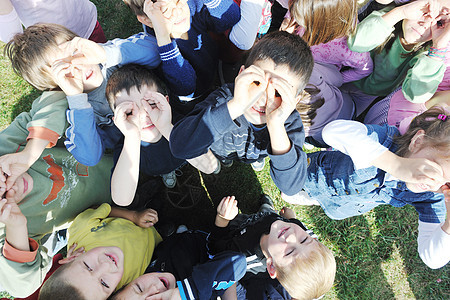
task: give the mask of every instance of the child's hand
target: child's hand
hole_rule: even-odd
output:
[[[8,201],[7,199],[1,199],[0,202],[0,222],[5,224],[7,226],[15,227],[23,225],[26,225],[27,221],[26,217],[23,215],[21,211],[16,202],[12,201]]]
[[[295,212],[291,209],[287,207],[284,207],[280,210],[279,215],[287,219],[292,219],[296,218],[296,216]]]
[[[234,196],[227,196],[222,199],[217,208],[217,214],[216,218],[215,225],[219,227],[225,227],[228,225],[229,221],[233,219],[237,216],[238,212],[237,201]]]
[[[268,86],[267,90],[266,119],[268,128],[269,127],[275,124],[284,126],[284,123],[293,111],[295,110],[298,98],[296,95],[296,89],[290,83],[285,80],[281,78],[272,78]]]
[[[73,64],[100,64],[106,62],[106,53],[103,47],[95,42],[80,37],[76,37],[70,41],[61,44],[59,47],[63,52],[65,57]]]
[[[432,25],[431,27],[431,31],[433,43],[433,46],[439,49],[446,49],[450,40],[450,20],[447,15],[446,17],[445,15],[439,22]]]
[[[147,209],[139,212],[135,212],[135,220],[133,221],[136,225],[141,227],[144,228],[148,228],[154,225],[158,222],[158,212],[152,209]]]
[[[178,10],[171,6],[169,7],[166,1],[161,1],[154,2],[151,0],[146,0],[143,7],[144,12],[151,21],[151,26],[155,31],[155,33],[159,46],[165,45],[170,43],[170,34],[172,33],[173,23],[177,16]]]
[[[428,17],[435,20],[438,16],[440,11],[440,5],[437,0],[419,0],[400,6],[399,8],[402,12],[404,19],[415,20],[420,20]]]
[[[261,68],[252,65],[245,69],[237,76],[235,80],[234,97],[227,103],[230,115],[233,120],[240,116],[247,110],[251,108],[261,97],[265,97],[265,95],[268,83],[265,73]]]
[[[428,186],[430,191],[434,191],[438,190],[442,183],[446,182],[443,176],[443,171],[440,165],[434,162],[424,158],[400,158],[401,163],[391,175],[392,175],[403,181],[407,183],[418,184],[422,187]],[[420,188],[418,191],[415,187],[411,188],[409,184],[408,187],[414,192],[422,192],[426,190]]]
[[[134,102],[123,102],[116,107],[114,114],[114,123],[125,136],[135,136],[140,138],[140,129],[139,110],[137,106]]]
[[[4,184],[0,184],[0,188],[5,187],[7,191],[13,186],[17,178],[28,170],[32,163],[31,157],[22,151],[17,153],[7,154],[0,157],[0,180]],[[3,185],[6,184],[6,186]]]
[[[148,114],[152,122],[157,128],[161,132],[165,128],[171,125],[172,121],[171,122],[172,117],[171,108],[169,103],[165,96],[157,92],[149,92],[144,95],[144,100],[141,100],[141,104],[144,109]]]
[[[53,63],[51,68],[53,77],[55,82],[63,91],[67,96],[71,96],[80,94],[83,92],[83,88],[82,71],[74,65],[64,60],[58,60]]]

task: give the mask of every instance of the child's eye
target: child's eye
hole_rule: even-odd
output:
[[[86,264],[88,263],[83,262],[88,271],[90,272],[94,271]]]
[[[301,240],[301,244],[302,244],[307,241],[308,237],[308,235],[302,242]]]
[[[279,91],[275,90],[275,97],[281,97],[281,95],[277,92]]]
[[[137,287],[140,293],[142,293],[143,292],[140,286],[138,285],[140,284],[136,284]]]
[[[287,256],[291,255],[294,251],[294,249],[291,250],[287,253],[284,255]]]
[[[101,279],[101,284],[107,288],[109,289],[109,285],[107,284],[102,280]]]

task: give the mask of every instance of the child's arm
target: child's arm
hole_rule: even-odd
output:
[[[430,99],[435,93],[438,87],[444,78],[446,69],[445,59],[447,50],[448,43],[450,42],[450,23],[447,19],[442,26],[437,23],[431,26],[432,38],[433,44],[428,55],[421,55],[414,66],[410,69],[408,71],[402,86],[402,92],[406,99],[414,103],[423,103]]]
[[[350,156],[357,169],[368,168],[366,167],[374,166],[383,170],[400,180],[413,183],[420,182],[431,186],[435,186],[437,182],[446,182],[443,178],[442,171],[439,165],[431,161],[424,159],[406,158],[400,157],[392,152],[368,135],[368,129],[364,124],[354,121],[337,120],[329,123],[324,129],[322,134],[325,142],[329,145]]]
[[[125,136],[123,148],[112,175],[111,182],[111,195],[113,200],[117,205],[126,206],[132,202],[136,192],[139,175],[140,153],[141,138],[140,133],[140,124],[137,107],[134,102],[125,102],[118,105],[115,111],[114,122],[115,124]]]
[[[155,33],[158,45],[158,49],[161,59],[161,66],[165,80],[168,85],[169,89],[177,95],[182,96],[191,96],[195,91],[196,83],[197,79],[196,72],[188,61],[184,59],[175,41],[171,41],[171,33],[173,22],[171,19],[167,19],[163,14],[163,12],[166,8],[161,1],[153,3],[151,0],[147,0],[144,4],[144,11],[152,23]]]
[[[240,4],[241,17],[239,21],[232,28],[230,32],[229,37],[230,41],[237,47],[242,50],[249,50],[253,45],[256,39],[257,34],[259,29],[259,24],[262,17],[261,13],[263,9],[265,2],[264,0],[259,0],[255,1],[251,0],[242,0]]]
[[[450,191],[447,186],[443,186],[443,191],[445,198],[445,202],[447,213],[446,220],[442,223],[427,223],[419,220],[418,248],[419,255],[426,265],[434,269],[440,268],[446,265],[450,260]]]
[[[209,12],[208,20],[207,21],[209,24],[210,30],[217,32],[223,32],[230,28],[234,25],[240,20],[241,16],[241,12],[239,6],[232,0],[204,0],[204,4]],[[257,20],[256,24],[259,24],[259,20]],[[257,9],[257,7],[254,8]]]
[[[10,0],[0,0],[0,40],[5,43],[11,40],[15,34],[23,32],[22,24],[17,13]]]
[[[149,115],[152,122],[157,128],[164,137],[168,140],[170,139],[170,134],[173,128],[171,121],[171,109],[170,105],[168,101],[162,94],[151,92],[145,95],[145,99],[149,99],[152,103],[151,106],[148,101],[142,100],[142,105]],[[186,159],[190,164],[201,171],[207,174],[211,174],[216,170],[218,162],[214,155],[212,153],[209,149],[208,152],[197,157],[190,159]]]
[[[134,63],[146,66],[150,68],[156,68],[160,63],[160,58],[158,54],[156,40],[154,37],[142,32],[137,34],[133,35],[126,39],[115,39],[104,44],[98,44],[89,40],[77,37],[70,41],[62,44],[60,47],[63,49],[66,56],[72,56],[72,64],[101,64],[108,68],[121,64],[122,65]]]
[[[51,259],[47,255],[47,249],[39,247],[38,243],[32,239],[28,239],[27,220],[16,203],[2,199],[0,202],[0,223],[5,223],[6,239],[1,241],[3,247],[0,256],[0,282],[2,282],[2,288],[6,289],[12,296],[23,298],[28,296],[40,286],[47,272],[51,265]]]
[[[114,217],[126,219],[132,222],[138,226],[145,228],[151,227],[158,222],[158,214],[155,210],[151,209],[146,209],[142,211],[135,211],[117,207],[111,206],[111,211],[108,217]]]
[[[272,84],[268,86],[268,98],[266,106],[266,113],[267,127],[270,138],[270,146],[268,150],[269,156],[271,160],[270,169],[270,174],[276,185],[281,191],[287,195],[293,195],[300,191],[306,178],[306,155],[302,149],[305,137],[303,125],[297,112],[294,112],[295,107],[301,96],[301,95],[296,96],[296,88],[286,81],[279,78],[271,78]]]
[[[97,131],[97,126],[95,122],[94,112],[92,107],[88,101],[87,93],[83,93],[83,83],[81,71],[74,64],[59,60],[52,65],[52,72],[56,82],[66,95],[69,106],[69,110],[66,112],[67,120],[70,124],[66,131],[66,139],[64,143],[68,151],[74,156],[76,160],[85,165],[90,166],[96,165],[100,160],[103,154],[104,148],[103,143]]]

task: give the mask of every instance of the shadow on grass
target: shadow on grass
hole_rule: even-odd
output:
[[[395,238],[395,242],[403,260],[409,286],[416,299],[450,299],[450,266],[448,265],[442,268],[435,270],[431,269],[423,263],[417,251],[418,219],[418,215],[414,208],[410,206],[406,206],[402,208],[394,208],[387,206],[376,208],[375,214],[377,222],[380,224],[380,237],[377,242],[379,248],[383,246],[382,238],[391,236]],[[384,253],[384,258],[388,258],[390,254],[386,249],[381,248],[379,252]],[[392,249],[392,245],[388,244],[386,246]]]
[[[365,218],[361,216],[349,218],[344,220],[331,220],[323,211],[319,206],[306,208],[306,213],[309,217],[312,224],[311,229],[318,233],[321,241],[331,246],[336,258],[337,270],[335,284],[338,299],[394,299],[395,295],[385,277],[380,265],[381,261],[377,240],[373,238],[373,233],[370,225]]]
[[[190,165],[186,165],[181,169],[182,175],[177,177],[177,184],[175,188],[171,189],[165,189],[159,197],[165,199],[159,214],[160,220],[164,222],[171,222],[178,226],[182,224],[186,225],[190,229],[200,229],[205,231],[209,231],[213,225],[216,213],[216,208],[221,199],[225,196],[234,195],[239,202],[239,207],[243,213],[255,213],[259,208],[259,199],[262,192],[262,189],[256,175],[250,165],[235,162],[231,168],[226,168],[222,167],[220,174],[216,175],[207,175],[199,172]],[[140,188],[151,180],[161,181],[160,177],[150,178],[148,177],[139,184]],[[151,192],[144,189],[137,192],[147,196]]]
[[[30,111],[32,106],[33,101],[37,98],[42,94],[42,91],[41,91],[34,89],[29,93],[30,94],[24,95],[16,102],[12,108],[10,117],[11,121],[11,122],[21,113]]]

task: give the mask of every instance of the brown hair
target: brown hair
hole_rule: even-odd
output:
[[[77,35],[63,26],[56,24],[40,23],[26,28],[23,33],[16,34],[6,45],[4,49],[4,55],[8,57],[11,62],[14,72],[23,77],[29,83],[40,90],[48,90],[58,87],[54,81],[51,73],[50,64],[54,61],[52,50],[57,49],[59,44],[73,39]]]
[[[153,71],[143,66],[134,64],[129,64],[121,67],[115,70],[111,75],[108,80],[106,88],[106,97],[113,111],[115,107],[115,100],[118,93],[124,90],[129,94],[130,90],[135,86],[140,93],[141,86],[145,85],[149,87],[155,85],[158,92],[166,96],[169,94],[165,84],[157,77]]]
[[[413,119],[408,129],[405,134],[396,136],[393,141],[398,145],[398,148],[396,154],[402,157],[406,157],[410,154],[409,146],[414,135],[421,129],[425,131],[425,142],[424,147],[431,147],[450,153],[450,115],[442,106],[434,106]]]
[[[299,102],[297,103],[296,108],[297,111],[300,115],[303,124],[305,128],[311,127],[314,123],[314,119],[316,115],[316,111],[324,104],[325,100],[321,96],[320,98],[316,96],[320,91],[318,88],[312,85],[308,84],[304,90],[301,98]]]
[[[302,299],[316,299],[320,297],[330,290],[333,285],[336,271],[336,263],[332,251],[318,241],[318,248],[307,256],[299,255],[294,263],[282,268],[275,265],[277,272],[277,279],[292,297],[299,300]]]
[[[70,263],[68,263],[59,267],[44,283],[41,288],[39,294],[39,300],[80,300],[84,299],[81,293],[73,286],[68,282],[65,276],[65,270]]]
[[[132,10],[135,15],[140,16],[146,16],[145,12],[143,10],[145,0],[123,0],[124,3]],[[155,1],[154,1],[152,2],[157,2]]]
[[[337,38],[350,35],[354,32],[357,24],[357,0],[289,0],[289,9],[292,19],[291,23],[295,22],[305,29],[304,33],[302,37],[306,42],[310,46],[326,43]]]

